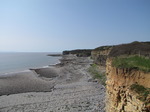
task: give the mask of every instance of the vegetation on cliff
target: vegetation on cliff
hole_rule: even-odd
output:
[[[145,72],[150,72],[150,59],[143,56],[139,56],[135,55],[136,56],[121,57],[117,57],[113,59],[112,65],[118,68],[123,68],[136,69],[141,70]]]
[[[88,70],[93,77],[94,79],[98,79],[102,85],[106,85],[106,82],[105,84],[106,80],[106,76],[105,73],[103,73],[99,70],[98,65],[94,64],[92,64],[89,69],[90,70]]]
[[[107,105],[106,110],[109,112],[150,112],[150,90],[149,86],[150,74],[150,42],[131,42],[133,43],[117,45],[113,47],[108,55],[106,66],[107,79],[107,83],[106,88],[107,88],[106,93],[108,99],[107,100]]]
[[[138,41],[127,44],[123,44],[112,47],[114,48],[110,51],[109,56],[109,57],[113,57],[125,55],[138,55],[150,57],[150,42],[136,42]]]
[[[92,51],[99,51],[108,50],[114,46],[101,46],[96,48]]]
[[[63,55],[74,54],[78,56],[79,57],[86,57],[91,56],[91,53],[92,49],[76,49],[78,50],[65,51],[63,51]]]
[[[138,99],[142,101],[146,101],[148,96],[150,93],[150,88],[145,88],[144,86],[136,84],[131,85],[131,88],[130,89],[135,92],[139,94],[139,96],[137,96]]]

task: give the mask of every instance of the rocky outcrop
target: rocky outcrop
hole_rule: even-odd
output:
[[[112,64],[114,57],[123,56],[137,55],[149,57],[150,47],[150,46],[149,42],[142,43],[138,42],[134,42],[129,44],[124,44],[116,46],[111,50],[107,59],[106,64],[106,75],[107,79],[106,84],[106,97],[107,95],[106,102],[106,112],[150,112],[150,72],[145,72],[138,69],[132,68],[118,68],[116,67]]]
[[[150,95],[144,100],[146,101],[142,101],[138,98],[139,94],[131,90],[131,85],[136,84],[141,85],[146,88],[150,88],[150,81],[149,83],[150,77],[150,73],[147,73],[140,71],[132,69],[131,70],[127,69],[119,69],[112,66],[112,60],[108,58],[107,63],[106,71],[107,77],[106,87],[107,91],[106,90],[107,98],[107,103],[106,101],[107,107],[106,106],[107,112],[144,112],[149,112],[150,106]]]
[[[103,46],[99,47],[95,49],[91,52],[91,56],[94,61],[94,63],[95,63],[101,66],[105,66],[106,64],[106,60],[108,56],[108,55],[111,50],[113,46]]]
[[[92,49],[76,49],[78,50],[65,51],[63,51],[63,55],[73,54],[79,57],[86,57],[91,56],[91,53]]]

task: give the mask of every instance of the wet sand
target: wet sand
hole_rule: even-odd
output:
[[[104,103],[105,97],[105,89],[102,85],[95,81],[91,80],[92,78],[90,74],[88,73],[88,69],[90,65],[92,62],[88,56],[88,58],[84,57],[78,57],[71,55],[67,56],[63,56],[61,60],[61,63],[54,66],[50,66],[47,68],[42,68],[31,70],[26,72],[22,72],[11,75],[13,76],[0,77],[0,112],[9,112],[7,111],[16,112],[51,112],[49,111],[58,112],[76,112],[80,111],[85,112],[103,112],[105,107]]]

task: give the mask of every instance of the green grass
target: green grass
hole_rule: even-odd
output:
[[[134,91],[140,95],[136,97],[138,98],[138,99],[142,101],[146,101],[147,97],[150,93],[150,88],[146,88],[141,85],[136,84],[132,84],[130,88],[133,92]]]
[[[118,68],[131,68],[141,70],[145,72],[150,72],[150,59],[145,57],[139,56],[130,56],[126,57],[117,57],[113,59],[112,65]]]
[[[98,69],[98,65],[94,64],[92,64],[89,68],[88,70],[91,75],[92,75],[94,79],[98,79],[102,85],[107,85],[105,84],[106,80],[106,76],[105,73],[100,72],[99,67]]]

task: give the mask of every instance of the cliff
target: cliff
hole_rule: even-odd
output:
[[[78,56],[79,57],[86,57],[91,56],[91,53],[92,49],[76,49],[78,50],[65,51],[63,51],[63,55],[74,54]]]
[[[108,58],[107,63],[106,71],[107,77],[107,83],[106,81],[107,87],[106,85],[107,92],[106,90],[107,96],[107,103],[106,101],[107,108],[107,112],[141,112],[145,110],[145,112],[149,112],[148,111],[150,108],[150,95],[146,96],[141,96],[136,92],[131,90],[131,86],[134,84],[140,85],[144,87],[145,88],[150,88],[150,81],[149,83],[150,77],[150,73],[146,73],[142,71],[131,69],[132,70],[125,68],[120,69],[112,66],[112,60]],[[143,100],[145,101],[139,99],[138,97],[147,97]]]
[[[109,112],[150,112],[150,61],[149,56],[150,50],[150,46],[149,42],[146,43],[135,42],[128,44],[124,44],[116,46],[111,50],[108,56],[108,58],[106,62],[106,75],[107,79],[106,84],[106,97],[107,95],[106,102],[106,111]]]
[[[110,52],[113,46],[102,46],[97,48],[93,50],[92,49],[91,55],[92,59],[93,59],[95,64],[97,64],[101,66],[105,66],[106,64],[106,60],[108,56],[108,55]]]
[[[106,66],[106,75],[107,79],[106,84],[106,112],[150,112],[150,42],[131,42],[133,43],[110,46],[102,46],[97,48],[93,50],[81,50],[65,51],[64,50],[63,55],[71,54],[75,54],[78,56],[86,57],[87,56],[91,56],[94,61],[94,63],[100,66]],[[89,70],[93,72],[97,75],[95,76],[103,80],[101,76],[92,68]]]
[[[123,55],[136,55],[134,54],[145,56],[150,57],[150,42],[138,42],[136,41],[128,44],[124,44],[112,46],[101,46],[91,51],[91,56],[94,61],[94,63],[99,65],[102,66],[106,66],[106,61],[108,57],[115,57]]]

